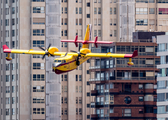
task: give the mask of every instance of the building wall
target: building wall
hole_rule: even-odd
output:
[[[157,65],[157,67],[160,71],[160,72],[157,77],[157,81],[158,85],[157,92],[158,97],[157,106],[157,110],[158,114],[157,115],[157,119],[162,120],[164,120],[168,118],[167,111],[167,95],[168,90],[167,89],[167,66],[168,68],[167,63],[167,45],[168,43],[164,40],[168,38],[167,34],[162,36],[157,36],[157,40],[158,48],[157,56],[160,56],[160,65]],[[164,71],[165,69],[165,73]]]

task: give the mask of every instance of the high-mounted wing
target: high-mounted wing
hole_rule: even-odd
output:
[[[43,50],[45,51],[43,51],[30,49],[31,50],[26,50],[14,49],[10,49],[6,46],[8,45],[3,45],[3,51],[4,53],[8,53],[8,57],[6,57],[7,60],[11,60],[10,55],[10,53],[21,54],[30,54],[43,55],[43,60],[45,56],[46,55],[51,56],[49,55],[54,56],[62,56],[66,54],[66,52],[59,52],[58,48],[54,47],[47,47],[49,48],[45,50],[46,49],[40,48]],[[78,54],[76,53],[67,53],[74,56],[78,56]]]
[[[132,53],[134,54],[120,54],[106,53],[90,53],[86,54],[86,57],[98,57],[111,58],[129,58],[128,66],[129,65],[133,65],[133,61],[132,63],[131,58],[136,57],[138,55],[138,51],[136,50]]]

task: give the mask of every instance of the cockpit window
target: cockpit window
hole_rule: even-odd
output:
[[[61,62],[61,60],[59,60],[56,62]]]
[[[66,60],[64,60],[64,63],[66,63]]]
[[[53,61],[56,62],[57,62],[57,60]]]

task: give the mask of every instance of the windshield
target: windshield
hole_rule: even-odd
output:
[[[66,60],[54,60],[54,62],[65,63],[66,63]]]

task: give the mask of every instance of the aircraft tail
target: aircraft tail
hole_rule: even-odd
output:
[[[90,23],[89,25],[87,25],[85,36],[84,41],[90,41],[91,39],[92,27]],[[88,43],[84,43],[82,47],[83,48],[89,48],[89,44]]]

